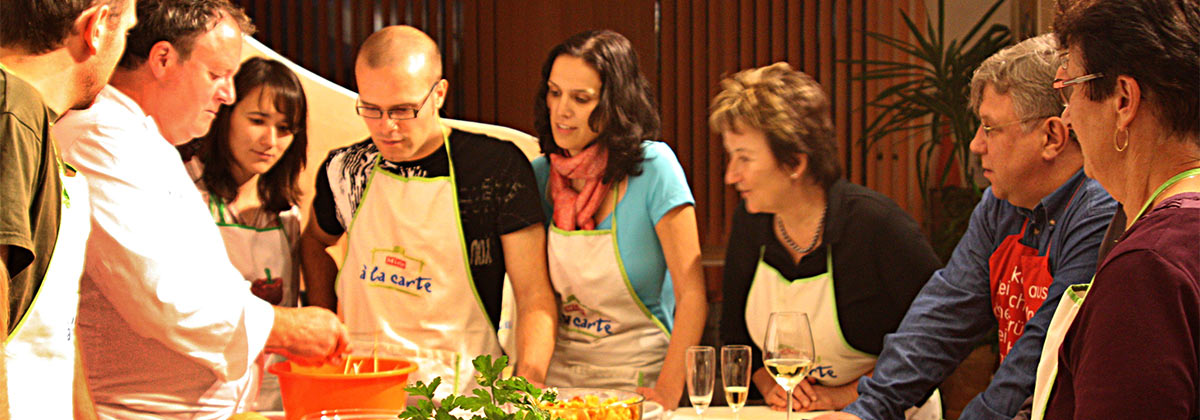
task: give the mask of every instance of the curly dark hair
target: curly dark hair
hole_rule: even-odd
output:
[[[307,104],[305,94],[299,79],[287,66],[278,61],[255,57],[243,63],[233,79],[239,104],[255,88],[264,87],[271,95],[275,108],[284,115],[293,131],[293,140],[276,164],[258,178],[258,194],[264,209],[273,212],[282,212],[299,203],[300,192],[298,182],[299,177],[306,164],[307,144]],[[198,140],[200,149],[198,155],[204,166],[201,180],[209,193],[229,202],[235,198],[238,186],[233,176],[232,169],[235,162],[229,145],[231,118],[236,104],[221,106],[208,134]]]
[[[535,128],[543,154],[564,153],[553,139],[546,100],[549,77],[554,62],[559,56],[566,55],[581,58],[596,70],[602,83],[598,103],[588,119],[589,127],[600,134],[594,142],[608,150],[608,160],[602,182],[613,183],[641,173],[641,163],[644,159],[640,142],[659,138],[661,125],[649,83],[639,69],[637,55],[628,39],[616,32],[609,30],[591,30],[574,35],[551,50],[542,68],[542,78],[535,100]]]
[[[126,49],[118,64],[119,68],[127,70],[136,69],[147,60],[154,45],[161,41],[168,41],[178,52],[181,60],[186,60],[190,57],[196,38],[216,26],[224,16],[232,17],[244,35],[252,35],[256,29],[242,9],[226,0],[139,0],[136,6],[138,24],[129,32]]]
[[[1196,97],[1200,89],[1200,4],[1194,0],[1059,0],[1053,28],[1063,48],[1075,47],[1080,51],[1085,73],[1101,73],[1105,76],[1090,81],[1082,87],[1089,100],[1098,101],[1110,97],[1115,89],[1117,76],[1126,75],[1136,80],[1147,100],[1152,103],[1164,127],[1178,134],[1193,135],[1200,133],[1200,100]]]
[[[128,6],[129,0],[3,0],[0,4],[0,45],[8,47],[18,47],[30,54],[39,55],[62,47],[67,37],[74,34],[75,21],[87,9],[99,5],[108,4],[111,8],[110,19],[118,19]]]

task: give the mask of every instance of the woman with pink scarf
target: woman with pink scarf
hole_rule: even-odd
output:
[[[669,409],[677,407],[684,384],[684,354],[687,347],[699,343],[707,313],[693,198],[678,160],[666,144],[656,141],[660,125],[648,83],[639,70],[637,56],[626,37],[606,30],[579,33],[552,49],[544,65],[535,108],[535,124],[543,155],[533,162],[545,208],[553,220],[547,239],[550,279],[561,301],[555,352],[545,380],[548,386],[583,386],[636,390]]]

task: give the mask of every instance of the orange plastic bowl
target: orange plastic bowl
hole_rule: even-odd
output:
[[[404,389],[408,382],[408,376],[417,369],[417,364],[404,359],[378,358],[378,373],[371,359],[357,359],[353,362],[362,362],[358,374],[343,374],[344,366],[326,365],[315,367],[303,366],[287,361],[270,365],[267,370],[279,377],[283,405],[287,420],[299,420],[306,414],[335,409],[372,409],[405,410],[408,393]]]

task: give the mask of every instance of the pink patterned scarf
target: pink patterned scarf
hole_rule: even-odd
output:
[[[611,185],[601,182],[607,163],[607,151],[601,147],[588,147],[579,154],[569,157],[555,153],[550,154],[551,168],[549,181],[551,197],[554,204],[553,221],[558,228],[569,231],[580,229],[585,230],[593,230],[595,226],[594,216],[607,195]],[[581,191],[573,190],[569,179],[585,179],[586,183]]]

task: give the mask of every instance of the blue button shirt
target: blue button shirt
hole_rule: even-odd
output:
[[[908,407],[919,405],[962,361],[997,323],[992,311],[989,259],[1007,236],[1019,234],[1025,222],[1029,223],[1020,243],[1038,250],[1039,256],[1048,256],[1048,269],[1054,279],[1047,297],[998,369],[987,389],[968,404],[959,419],[1011,419],[1026,398],[1032,395],[1036,371],[1046,331],[1061,294],[1071,284],[1088,282],[1095,272],[1099,248],[1109,222],[1116,208],[1116,202],[1097,182],[1087,178],[1081,170],[1032,209],[1023,209],[997,198],[988,187],[973,212],[967,231],[955,249],[947,266],[935,272],[913,302],[897,331],[887,336],[872,377],[863,377],[858,385],[859,399],[843,410],[864,419],[899,419]]]

